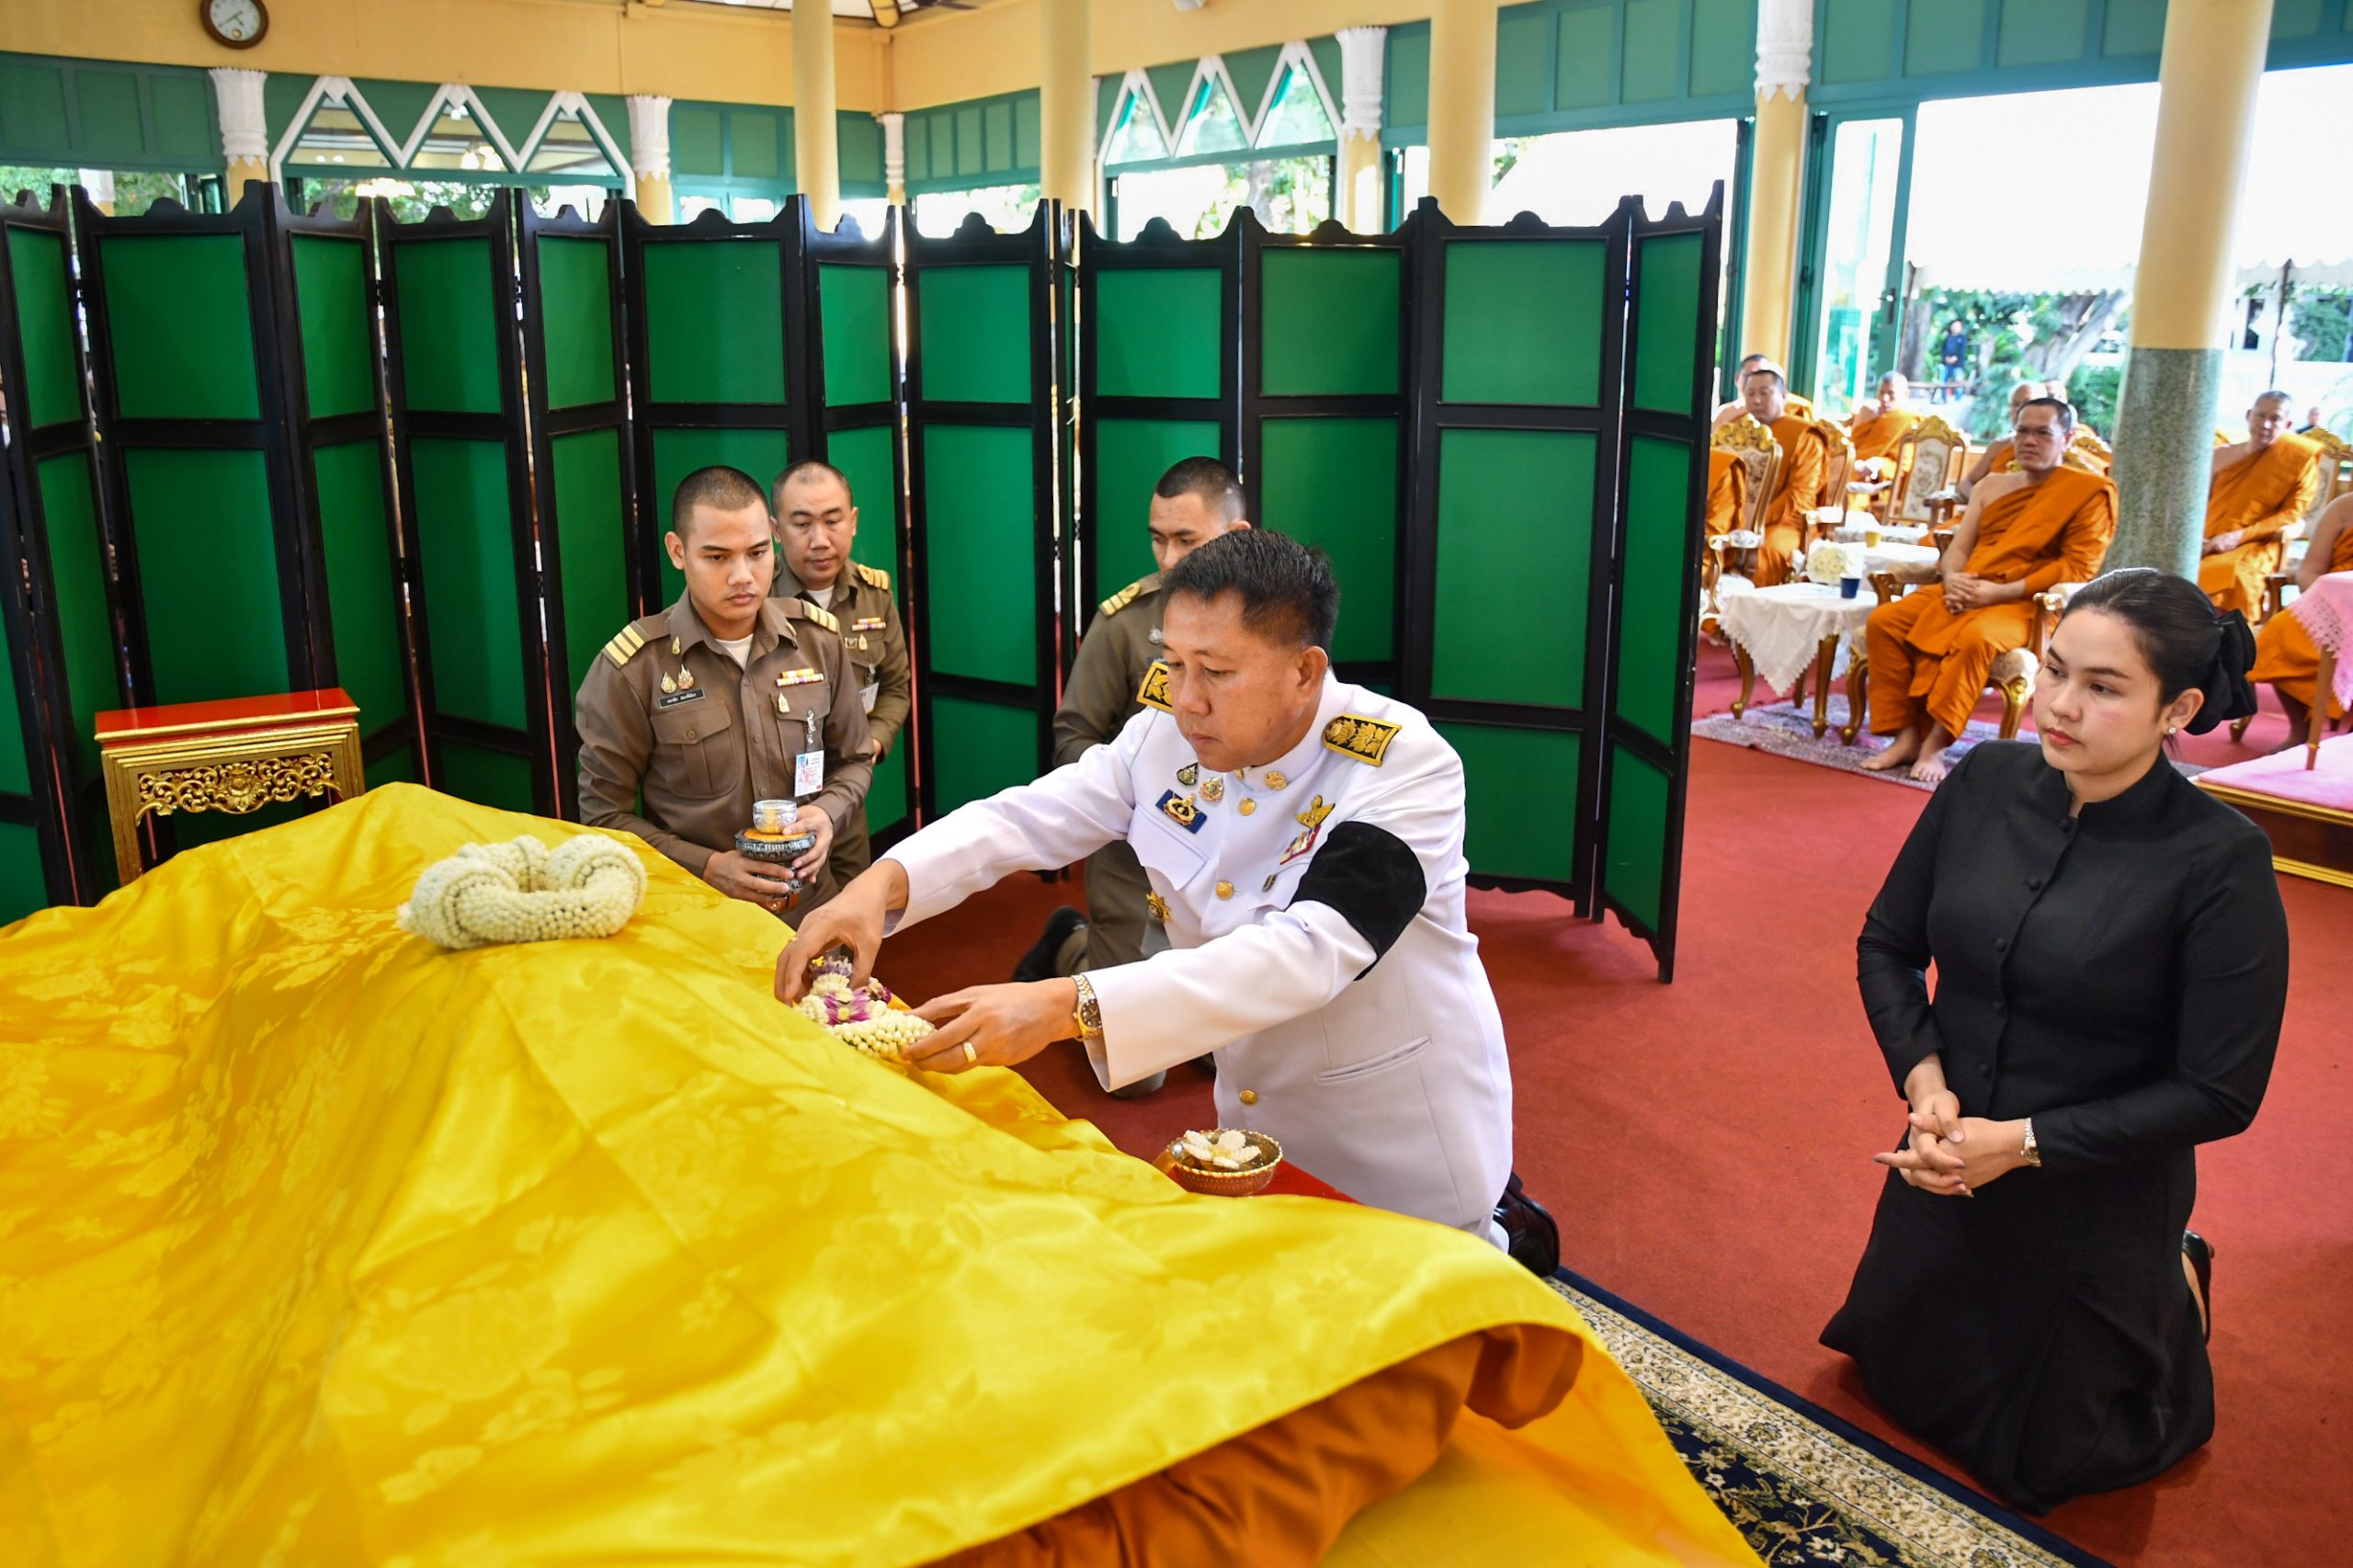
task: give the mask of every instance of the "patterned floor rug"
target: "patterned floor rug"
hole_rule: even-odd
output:
[[[2104,1568],[2103,1562],[1816,1406],[1742,1368],[1565,1269],[1550,1281],[1582,1314],[1643,1392],[1690,1471],[1769,1568]]]
[[[1801,709],[1788,700],[1751,706],[1740,719],[1726,713],[1694,721],[1690,732],[1696,736],[1775,754],[1919,790],[1931,790],[1934,786],[1913,780],[1900,771],[1867,773],[1861,766],[1883,747],[1884,743],[1869,735],[1859,736],[1852,746],[1841,744],[1837,732],[1847,722],[1847,702],[1842,695],[1833,695],[1828,705],[1829,727],[1819,740],[1813,733],[1811,703]],[[1998,725],[1973,720],[1945,755],[1954,767],[1977,744],[1998,737]],[[2203,767],[2177,761],[2174,766],[2187,777],[2195,777]]]

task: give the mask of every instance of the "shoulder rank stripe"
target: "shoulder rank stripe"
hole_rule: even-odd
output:
[[[864,563],[853,562],[854,569],[860,580],[868,585],[887,591],[891,586],[891,578],[888,572]]]
[[[840,623],[827,609],[801,600],[801,615],[803,619],[838,635],[841,631]]]
[[[1143,579],[1139,579],[1101,601],[1098,608],[1102,614],[1108,616],[1115,615],[1136,598],[1143,585]]]
[[[1173,713],[1173,708],[1168,694],[1168,669],[1165,661],[1155,660],[1149,667],[1136,695],[1136,700],[1142,705]]]
[[[643,645],[646,639],[632,627],[626,627],[608,642],[603,650],[604,653],[618,667],[624,666]]]
[[[1323,742],[1326,747],[1359,761],[1377,767],[1381,765],[1388,746],[1398,733],[1399,726],[1360,715],[1344,714],[1329,722],[1323,733]]]

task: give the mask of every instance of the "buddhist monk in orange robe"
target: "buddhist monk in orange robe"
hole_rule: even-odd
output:
[[[1901,375],[1892,371],[1879,380],[1874,403],[1857,411],[1848,427],[1858,462],[1890,457],[1904,436],[1921,422],[1923,415],[1903,404],[1908,393],[1908,381]]]
[[[2038,398],[2025,404],[2015,426],[2020,472],[1990,477],[1972,498],[1942,560],[1942,588],[1925,587],[1871,612],[1867,626],[1870,722],[1873,733],[1894,736],[1893,743],[1863,767],[1876,772],[1909,766],[1912,778],[1934,783],[1945,777],[1944,753],[1964,730],[1999,653],[2026,645],[2032,628],[2032,597],[2063,582],[2086,582],[2098,574],[2116,523],[2116,489],[2107,478],[2061,465],[2075,427],[2073,410],[2062,400]]]
[[[1705,508],[1705,536],[1711,540],[1745,526],[1748,509],[1748,468],[1734,452],[1716,447],[1710,449],[1710,479]]]
[[[2006,436],[1994,441],[1980,452],[1963,476],[1960,488],[1965,496],[1972,492],[1975,485],[1989,475],[2006,471],[2013,460],[2014,451],[2012,439]],[[2010,417],[2013,423],[2027,402],[2045,393],[2040,383],[2024,382],[2014,388],[2010,397]]]
[[[2220,610],[2235,610],[2253,620],[2263,599],[2266,577],[2277,569],[2283,551],[2282,531],[2302,518],[2316,494],[2320,479],[2318,445],[2290,432],[2293,421],[2289,393],[2276,390],[2260,394],[2247,413],[2248,440],[2215,450],[2199,581]]]
[[[1829,460],[1828,444],[1810,418],[1790,413],[1783,376],[1775,369],[1765,367],[1750,371],[1743,382],[1745,411],[1772,432],[1783,453],[1763,523],[1764,543],[1758,552],[1754,579],[1757,587],[1775,586],[1790,579],[1794,553],[1803,546],[1813,512],[1826,504],[1823,495]]]
[[[1739,361],[1734,384],[1744,387],[1748,373],[1760,367],[1780,372],[1780,367],[1767,355],[1752,354]],[[1721,428],[1742,416],[1747,410],[1745,396],[1741,399],[1721,405],[1713,415],[1711,428]],[[1806,398],[1791,393],[1787,395],[1787,412],[1808,421],[1814,417],[1813,406]]]
[[[2318,650],[2300,619],[2292,614],[2279,614],[2268,620],[2258,631],[2256,660],[2249,678],[2271,684],[2289,719],[2289,746],[2303,745],[2313,706],[2323,699],[2317,690]],[[2353,571],[2353,494],[2336,499],[2321,514],[2297,576],[2300,589],[2308,589],[2324,574]],[[2332,696],[2328,698],[2330,718],[2341,717],[2346,710]]]

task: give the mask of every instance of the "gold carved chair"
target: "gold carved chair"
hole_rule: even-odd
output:
[[[1708,541],[1708,559],[1701,563],[1704,578],[1703,625],[1712,624],[1718,601],[1718,585],[1726,572],[1753,578],[1756,555],[1763,544],[1763,522],[1770,505],[1782,455],[1779,442],[1768,427],[1745,414],[1718,428],[1711,437],[1711,446],[1734,453],[1745,471],[1747,507],[1735,530]]]
[[[1894,475],[1887,514],[1888,521],[1932,528],[1940,524],[1947,506],[1930,499],[1952,494],[1969,466],[1970,449],[1967,437],[1938,415],[1930,415],[1904,434],[1893,450]]]
[[[2062,460],[2063,464],[2107,477],[2112,472],[2113,449],[2096,433],[2086,427],[2079,426]]]
[[[1822,494],[1824,504],[1816,509],[1810,520],[1801,546],[1800,560],[1813,544],[1827,538],[1844,524],[1856,493],[1856,459],[1850,433],[1843,424],[1816,417],[1812,426],[1823,437],[1828,451]]]

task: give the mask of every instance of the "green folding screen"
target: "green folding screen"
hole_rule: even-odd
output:
[[[483,218],[459,221],[441,209],[417,223],[383,222],[380,230],[393,461],[408,559],[415,563],[413,625],[432,783],[449,792],[489,804],[553,814],[560,807],[559,760],[550,726],[556,701],[550,649],[540,631],[540,543],[532,492],[519,337],[515,196],[502,191]]]
[[[919,733],[916,763],[921,808],[927,816],[1037,777],[1050,760],[1051,711],[1059,677],[1056,578],[1062,495],[1057,400],[1056,276],[1063,254],[1058,208],[1042,202],[1029,230],[999,235],[974,215],[952,236],[933,240],[910,228],[905,238],[905,285],[912,339],[907,355],[907,406]]]
[[[1239,368],[1232,349],[1240,331],[1241,227],[1233,224],[1218,238],[1187,242],[1156,219],[1131,244],[1107,243],[1084,215],[1077,220],[1077,343],[1082,419],[1078,427],[1078,508],[1072,576],[1073,631],[1083,631],[1099,600],[1155,570],[1147,528],[1152,488],[1169,466],[1184,458],[1202,454],[1239,467]]]

